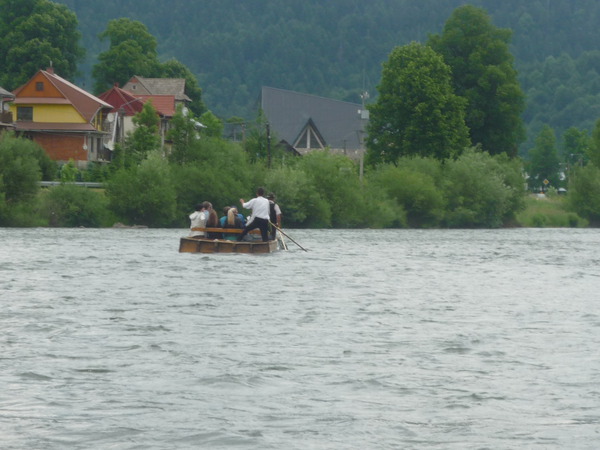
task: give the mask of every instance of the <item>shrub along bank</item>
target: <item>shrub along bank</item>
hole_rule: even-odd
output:
[[[527,199],[520,160],[469,149],[456,159],[442,162],[432,158],[402,158],[395,164],[382,164],[367,171],[361,181],[357,164],[346,157],[323,151],[313,152],[301,158],[274,158],[272,168],[267,168],[264,159],[251,160],[240,145],[218,139],[204,138],[198,141],[184,162],[174,162],[154,151],[138,164],[101,171],[95,169],[77,174],[76,179],[90,181],[101,176],[107,187],[103,192],[66,184],[40,190],[38,181],[60,172],[47,169],[52,166],[31,142],[4,135],[0,144],[0,226],[76,226],[95,227],[112,226],[115,222],[153,227],[189,227],[188,215],[197,203],[208,199],[219,212],[225,205],[239,205],[239,197],[252,198],[257,185],[275,193],[284,214],[284,225],[291,228],[466,228],[495,228],[505,226],[584,226],[588,215],[593,219],[600,208],[600,194],[590,200],[584,191],[595,192],[593,182],[585,183],[586,177],[595,177],[592,169],[582,170],[572,198],[546,202],[561,213],[552,213]],[[576,209],[583,202],[587,209]]]

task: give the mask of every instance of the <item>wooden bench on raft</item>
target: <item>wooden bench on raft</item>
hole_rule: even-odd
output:
[[[241,234],[244,230],[240,228],[233,228],[211,227],[194,227],[190,229],[193,231],[206,232],[212,232],[228,234]],[[260,234],[260,229],[255,229],[250,231],[249,230],[249,234]]]

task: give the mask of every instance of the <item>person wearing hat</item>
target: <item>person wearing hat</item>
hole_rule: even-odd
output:
[[[281,210],[279,206],[275,201],[275,197],[274,193],[269,193],[267,197],[269,201],[270,221],[271,223],[276,225],[278,227],[270,226],[270,236],[271,240],[277,239],[276,238],[277,227],[278,228],[281,228],[281,220],[282,214]]]

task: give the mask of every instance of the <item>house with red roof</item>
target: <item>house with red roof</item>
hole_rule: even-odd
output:
[[[150,100],[160,119],[159,133],[160,133],[162,145],[164,146],[166,135],[169,129],[169,123],[176,111],[176,96],[173,94],[152,94],[132,92],[119,87],[118,85],[114,85],[111,89],[99,95],[98,97],[112,106],[109,116],[109,121],[111,125],[111,139],[107,145],[112,149],[115,142],[120,142],[128,133],[133,131],[134,127],[132,118],[143,109],[143,105]]]
[[[107,115],[113,106],[55,74],[52,66],[46,70],[40,70],[25,84],[13,92],[15,97],[10,107],[13,117],[17,119],[14,124],[17,135],[29,138],[38,143],[53,160],[60,162],[74,161],[78,167],[86,167],[89,162],[110,162],[111,152],[105,147],[104,142],[109,136],[107,129]]]

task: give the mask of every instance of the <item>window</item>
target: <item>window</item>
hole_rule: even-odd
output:
[[[325,148],[325,142],[316,128],[312,120],[309,120],[295,142],[294,147],[300,149],[321,149]]]
[[[36,91],[43,91],[44,89],[44,82],[39,81],[41,82],[36,82]]]
[[[33,107],[29,106],[18,106],[17,109],[17,121],[33,121]]]

